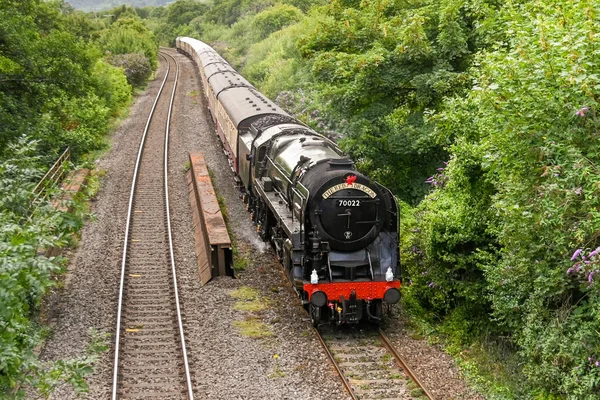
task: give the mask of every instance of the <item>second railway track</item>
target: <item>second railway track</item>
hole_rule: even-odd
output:
[[[132,183],[124,245],[116,331],[112,399],[194,399],[188,364],[178,294],[171,233],[168,197],[168,140],[171,110],[178,77],[178,66],[176,60],[166,53],[160,52],[168,67],[151,111],[142,137]]]

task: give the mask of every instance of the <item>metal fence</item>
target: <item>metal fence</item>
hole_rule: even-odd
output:
[[[67,164],[70,159],[70,149],[68,146],[52,166],[35,187],[32,192],[32,196],[31,203],[33,204],[40,199],[46,199],[49,194],[49,188],[57,186],[63,179],[67,171]]]

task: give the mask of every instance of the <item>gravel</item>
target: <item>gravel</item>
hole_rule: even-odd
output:
[[[258,237],[240,198],[240,193],[234,184],[233,175],[212,126],[199,78],[192,61],[169,50],[180,62],[180,81],[175,99],[170,142],[170,200],[176,263],[192,377],[197,399],[348,399],[347,395],[312,331],[309,321],[272,251]],[[80,246],[70,254],[70,263],[63,287],[48,297],[48,319],[53,332],[42,351],[42,359],[50,361],[84,355],[89,338],[88,329],[92,327],[110,334],[114,331],[122,244],[130,182],[137,149],[146,119],[164,72],[161,68],[147,90],[137,98],[130,114],[113,135],[111,149],[97,163],[97,171],[106,171],[100,191],[90,206],[95,217],[89,221],[81,232]],[[251,262],[236,278],[218,277],[202,287],[199,281],[199,271],[195,261],[191,214],[185,178],[187,153],[201,150],[213,175],[216,188],[225,201],[230,228],[240,255]],[[435,347],[413,339],[393,320],[387,332],[407,358],[414,361],[416,371],[440,399],[473,399],[448,356]],[[83,398],[108,399],[111,388],[113,345],[102,355],[93,374],[87,378],[91,390]],[[268,306],[263,311],[245,311],[234,308],[237,300],[230,293],[242,287],[254,288]],[[247,320],[263,322],[262,338],[253,338],[243,335],[236,324]],[[73,390],[65,384],[50,399],[75,399]]]

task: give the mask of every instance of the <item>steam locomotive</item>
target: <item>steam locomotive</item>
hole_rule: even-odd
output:
[[[238,73],[211,47],[195,38],[179,37],[176,41],[177,50],[189,56],[198,67],[213,120],[243,195],[244,200],[261,238],[272,243],[285,271],[309,312],[314,325],[327,321],[339,324],[354,324],[365,320],[377,322],[382,318],[384,304],[393,305],[400,300],[398,237],[398,208],[395,198],[389,190],[358,172],[353,162],[345,156],[335,143],[294,118],[268,99]]]

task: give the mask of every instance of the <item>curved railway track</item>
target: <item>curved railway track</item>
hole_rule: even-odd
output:
[[[168,151],[170,118],[179,71],[176,59],[164,52],[159,52],[168,67],[145,126],[137,156],[130,194],[122,260],[115,341],[112,399],[193,399],[193,391],[188,364],[178,292],[173,250],[168,197]],[[171,89],[170,98],[162,93]]]
[[[376,330],[368,327],[364,330],[355,329],[347,330],[331,328],[327,331],[320,331],[316,329],[318,337],[336,371],[341,378],[346,389],[353,400],[376,399],[427,399],[434,400],[434,398],[413,373],[381,329]]]

